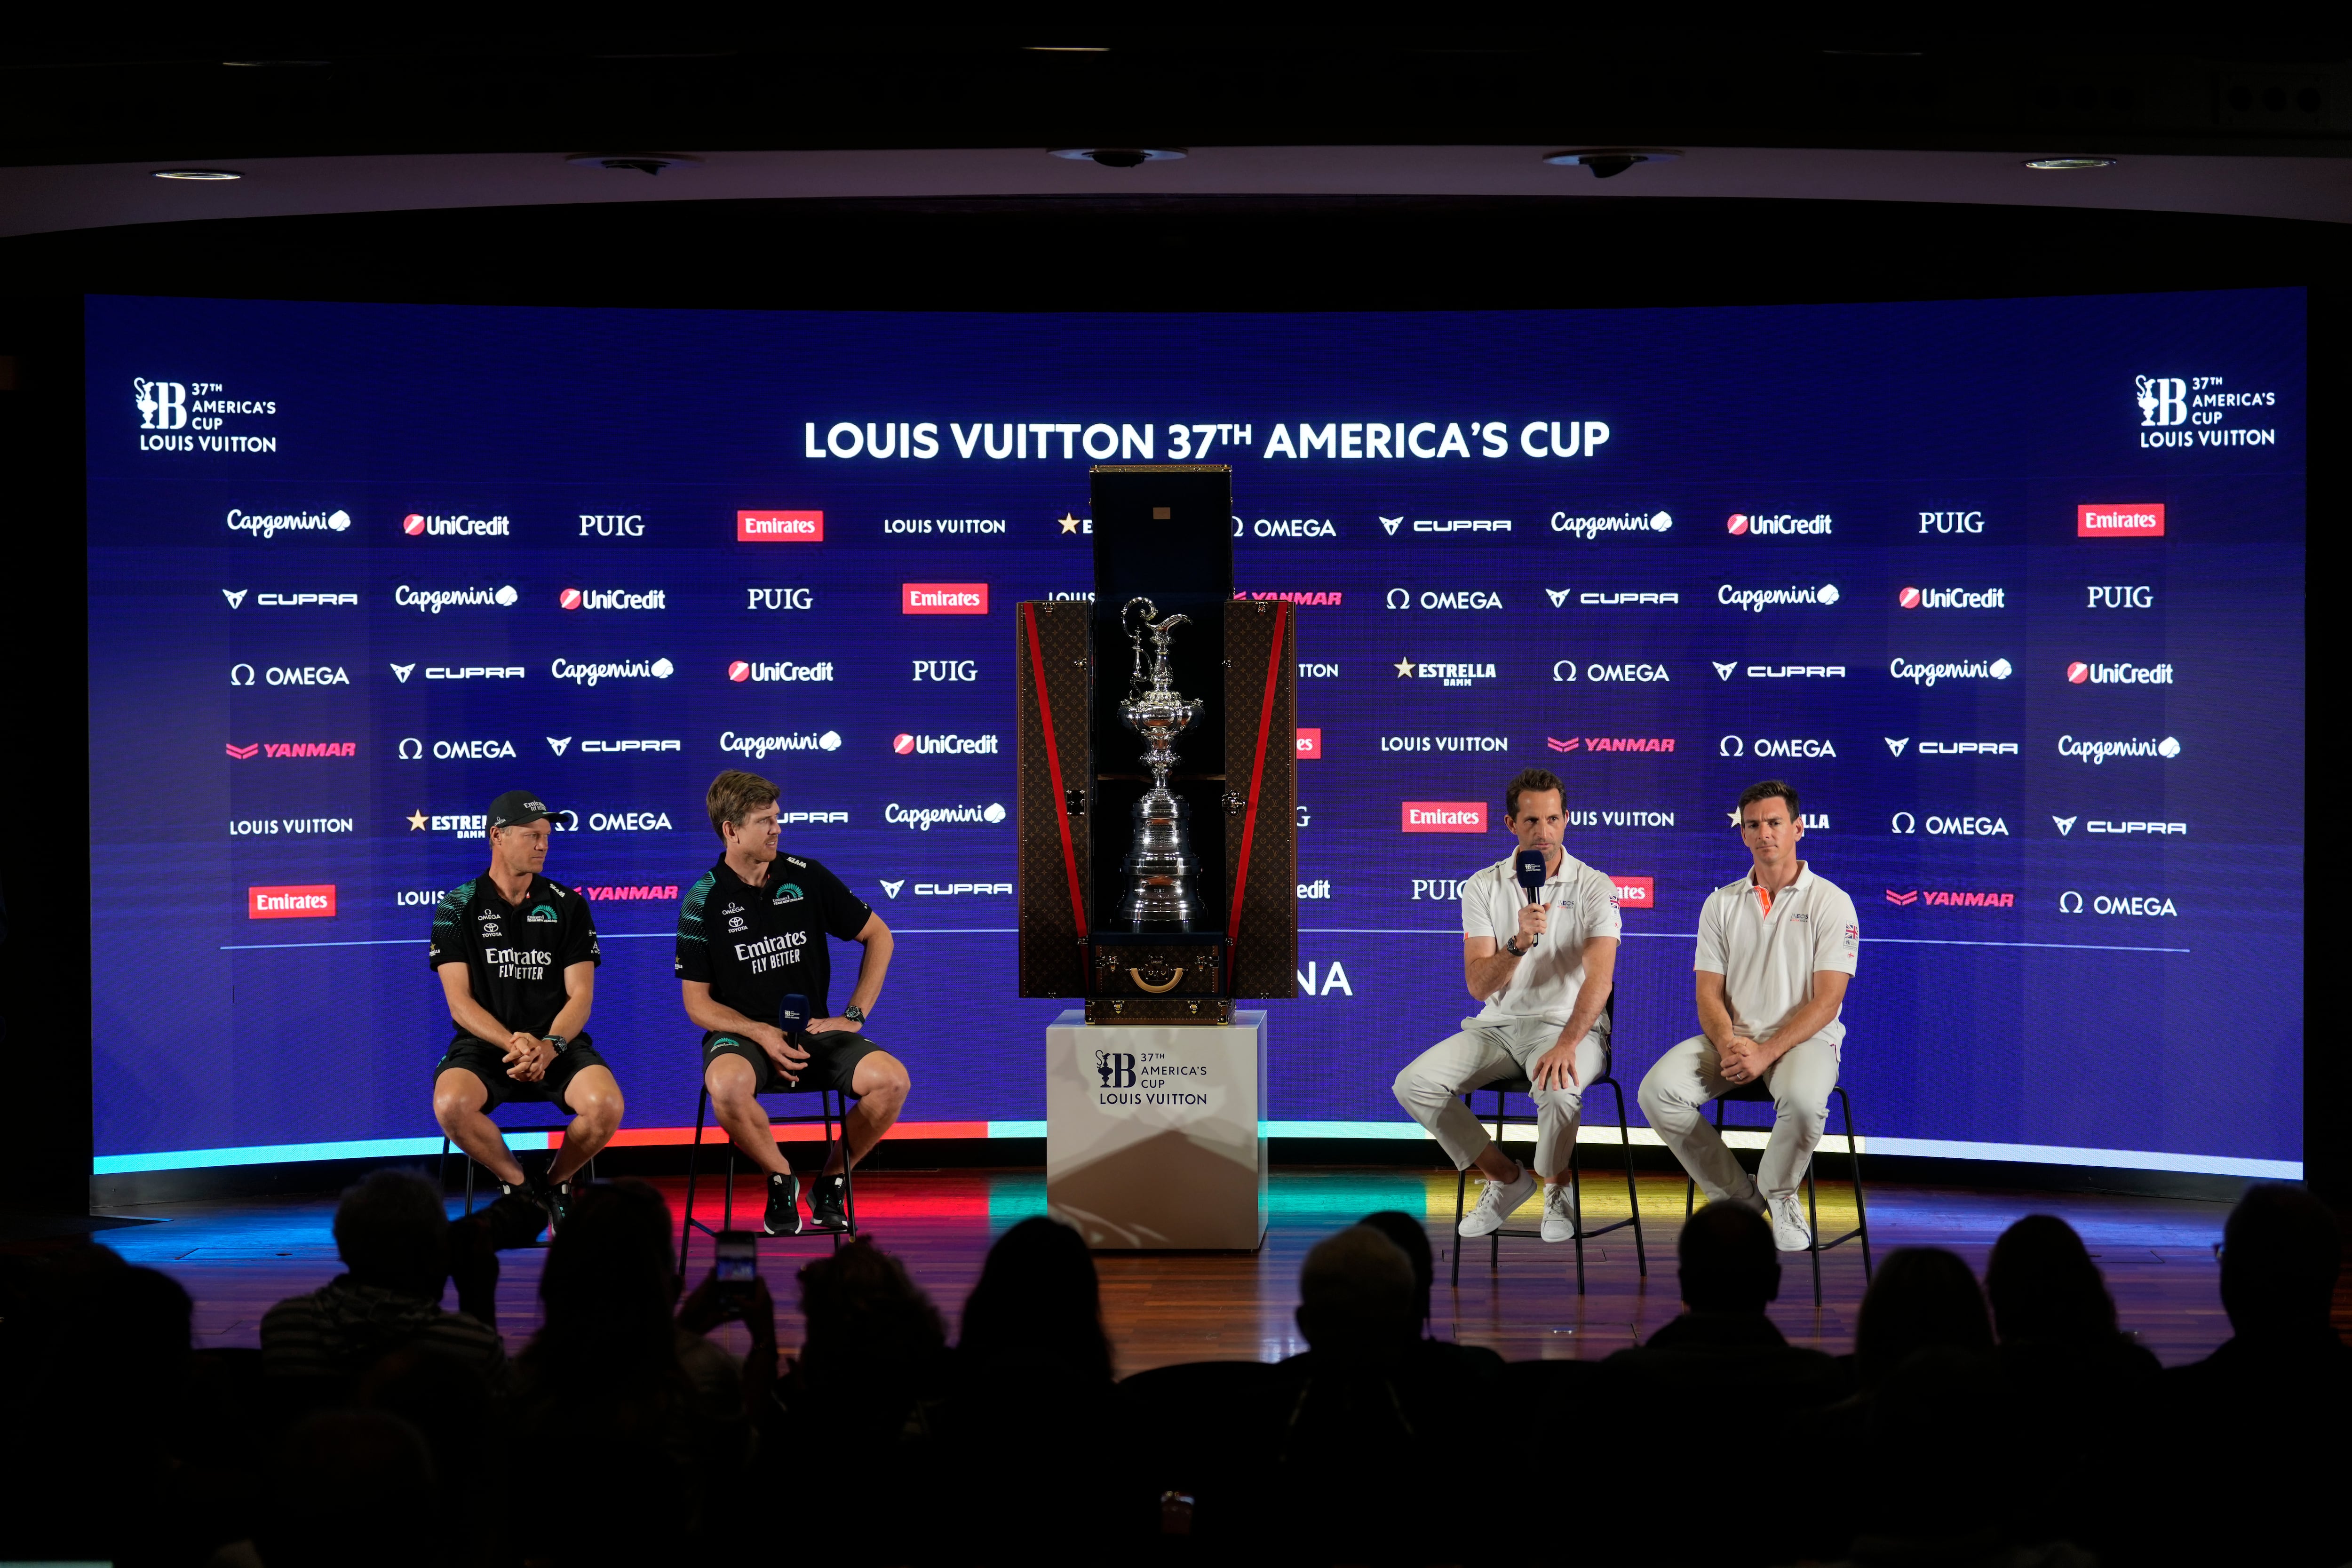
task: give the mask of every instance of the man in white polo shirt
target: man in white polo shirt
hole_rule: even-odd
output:
[[[1795,788],[1777,780],[1751,785],[1738,799],[1738,827],[1754,860],[1748,875],[1711,893],[1700,913],[1696,963],[1697,1011],[1704,1033],[1671,1047],[1645,1075],[1638,1095],[1646,1118],[1710,1201],[1728,1201],[1769,1213],[1777,1246],[1786,1252],[1811,1247],[1797,1190],[1824,1129],[1828,1098],[1838,1076],[1842,1005],[1858,953],[1858,919],[1850,896],[1796,857],[1804,831]],[[1756,1179],[1749,1179],[1701,1110],[1707,1102],[1738,1087],[1762,1083],[1775,1101],[1776,1118]]]
[[[1607,1069],[1609,1025],[1604,1010],[1612,992],[1621,923],[1614,885],[1608,877],[1564,852],[1564,786],[1549,771],[1531,767],[1513,777],[1506,790],[1507,820],[1520,850],[1541,850],[1547,875],[1538,898],[1531,901],[1517,879],[1514,854],[1465,879],[1461,890],[1465,983],[1482,1012],[1402,1068],[1392,1086],[1401,1105],[1433,1134],[1460,1171],[1475,1163],[1486,1180],[1478,1203],[1458,1227],[1464,1237],[1487,1236],[1536,1191],[1537,1176],[1497,1146],[1459,1095],[1468,1089],[1522,1074],[1531,1082],[1538,1114],[1534,1165],[1546,1185],[1540,1237],[1549,1243],[1572,1240],[1576,1233],[1565,1179],[1580,1121],[1582,1088]]]

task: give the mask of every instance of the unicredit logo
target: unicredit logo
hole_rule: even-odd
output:
[[[822,542],[824,539],[824,514],[822,510],[738,510],[738,542]]]
[[[410,536],[506,537],[511,534],[511,520],[502,515],[479,520],[461,513],[450,516],[412,513],[403,519],[404,532]]]
[[[1000,753],[1000,737],[994,734],[971,737],[951,735],[919,735],[901,732],[893,741],[893,751],[900,755],[938,755],[992,756]]]
[[[641,592],[567,588],[559,593],[559,605],[566,611],[585,610],[656,611],[666,609],[666,590],[656,589]]]
[[[1906,586],[1898,592],[1898,605],[1905,609],[2005,609],[2005,588],[1977,590]]]
[[[2163,537],[2166,531],[2164,504],[2153,503],[2135,505],[2108,503],[2078,505],[2077,535],[2082,538]]]
[[[2126,663],[2095,664],[2076,661],[2067,665],[2066,679],[2072,684],[2132,684],[2147,685],[2174,683],[2174,667],[2168,663],[2148,666],[2137,666]]]
[[[1833,531],[1832,519],[1827,514],[1817,514],[1808,519],[1787,514],[1769,515],[1733,513],[1727,520],[1727,532],[1735,536],[1828,535]]]
[[[831,660],[811,665],[802,665],[786,662],[737,661],[730,662],[728,669],[729,679],[735,682],[789,682],[832,681],[835,678],[835,667]]]
[[[902,584],[902,613],[909,615],[985,615],[989,613],[989,584],[982,583],[947,584],[943,583],[919,584]]]
[[[1408,801],[1402,803],[1402,831],[1414,833],[1481,833],[1487,829],[1487,807],[1484,803]]]
[[[337,912],[337,885],[313,885],[253,886],[248,889],[248,919],[333,918]]]

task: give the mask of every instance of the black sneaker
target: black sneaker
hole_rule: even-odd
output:
[[[769,1179],[767,1202],[763,1227],[766,1234],[772,1236],[795,1236],[802,1233],[803,1227],[798,1204],[799,1184],[796,1177],[791,1174],[771,1173]]]
[[[543,1171],[529,1174],[525,1194],[528,1199],[546,1213],[551,1240],[567,1215],[569,1207],[568,1184],[562,1187],[550,1182]]]
[[[569,1178],[562,1182],[547,1184],[547,1205],[551,1235],[570,1220],[576,1196],[573,1180]]]
[[[498,1184],[499,1196],[484,1211],[496,1248],[504,1249],[531,1247],[547,1226],[549,1217],[528,1181],[522,1184]]]
[[[816,1228],[835,1231],[850,1231],[851,1227],[846,1205],[847,1187],[845,1174],[836,1173],[820,1175],[813,1180],[810,1199],[810,1216]]]

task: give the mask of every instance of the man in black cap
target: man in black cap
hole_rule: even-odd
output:
[[[499,796],[486,816],[490,868],[445,894],[435,911],[429,961],[440,977],[458,1034],[435,1069],[433,1108],[448,1138],[497,1178],[504,1200],[529,1200],[560,1228],[570,1196],[570,1178],[603,1148],[619,1126],[625,1104],[614,1076],[582,1030],[590,1012],[600,952],[591,911],[581,894],[541,875],[555,814],[530,792],[518,790]],[[572,1119],[560,1150],[541,1174],[527,1178],[488,1113],[509,1100],[551,1101]]]

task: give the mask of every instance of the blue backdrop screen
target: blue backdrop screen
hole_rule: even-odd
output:
[[[1042,1033],[1059,1005],[1013,994],[1013,605],[1090,587],[1090,461],[1230,462],[1236,586],[1299,605],[1301,996],[1270,1005],[1276,1131],[1411,1134],[1388,1089],[1396,1067],[1475,1008],[1460,984],[1457,881],[1506,853],[1501,784],[1531,763],[1565,780],[1572,852],[1616,878],[1624,907],[1617,1070],[1629,1082],[1695,1025],[1689,969],[1700,901],[1746,869],[1730,808],[1746,784],[1781,775],[1801,789],[1810,862],[1855,898],[1864,940],[1843,1068],[1877,1148],[2274,1174],[2300,1170],[2305,501],[2304,297],[2263,291],[2021,300],[1601,312],[1105,316],[664,312],[92,298],[87,306],[90,764],[93,815],[144,814],[137,883],[91,899],[96,1140],[100,1171],[434,1146],[427,1074],[452,1031],[424,952],[434,901],[487,864],[480,814],[517,785],[577,815],[547,868],[592,898],[605,952],[592,1026],[643,1129],[691,1124],[698,1054],[669,965],[678,896],[718,854],[700,801],[713,773],[745,765],[782,784],[788,849],[824,860],[900,933],[874,1033],[913,1068],[909,1121],[1034,1133],[1043,1111]]]

